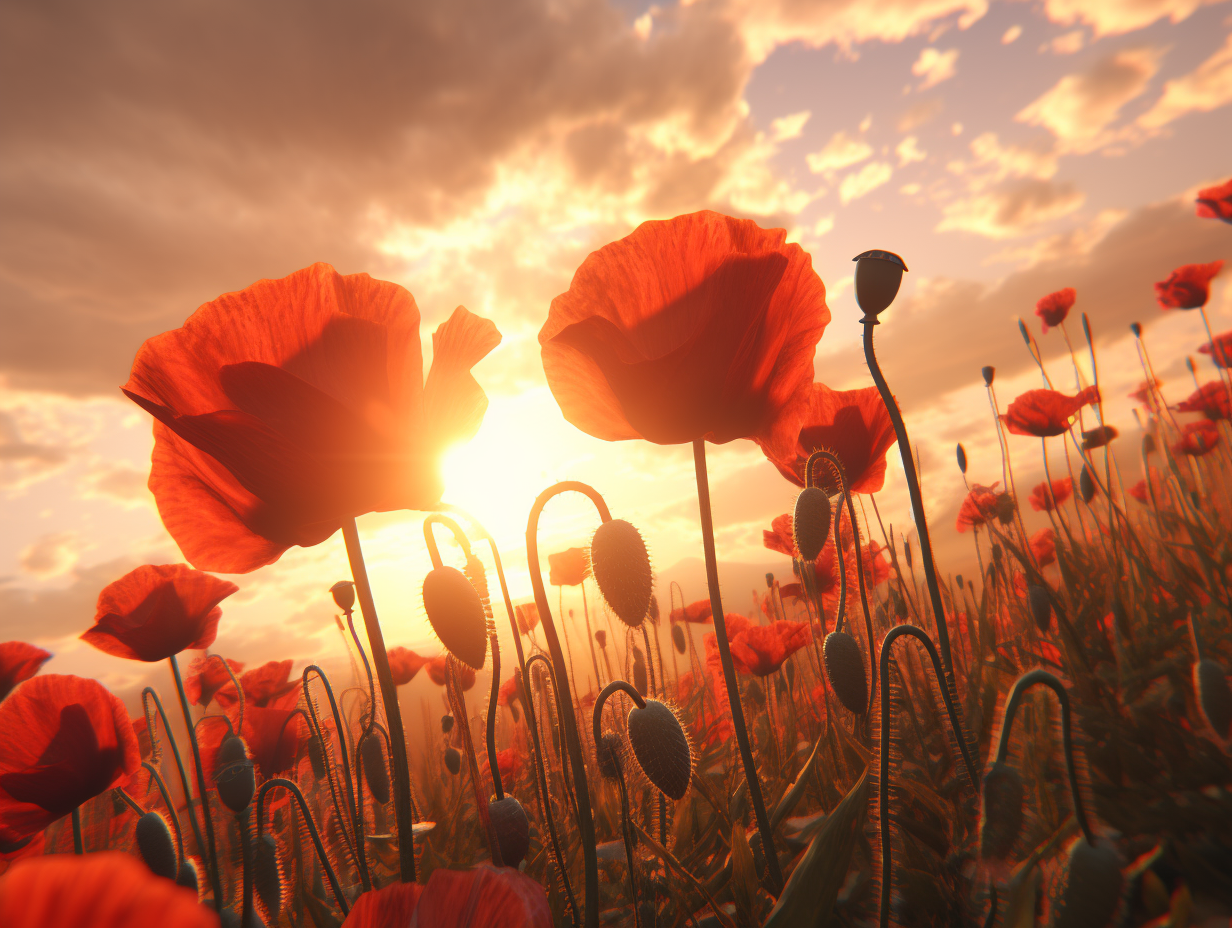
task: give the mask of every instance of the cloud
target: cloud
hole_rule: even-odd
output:
[[[893,168],[885,162],[871,162],[859,171],[847,175],[843,180],[840,187],[840,199],[843,204],[862,197],[884,184],[888,182],[893,172]]]
[[[811,115],[810,111],[806,110],[774,119],[771,124],[771,137],[774,142],[779,142],[801,137],[804,127]]]
[[[937,227],[937,231],[967,231],[995,239],[1007,238],[1022,234],[1038,224],[1064,216],[1079,208],[1086,196],[1072,184],[1028,178],[1007,181],[977,195],[964,197],[943,207],[943,218]]]
[[[122,464],[104,466],[92,472],[85,478],[82,497],[87,499],[96,498],[105,498],[125,506],[150,505],[154,501],[147,487],[148,472],[138,470]]]
[[[872,147],[861,139],[849,137],[845,131],[839,131],[833,135],[828,143],[817,152],[808,154],[805,159],[812,173],[824,173],[842,169],[858,163],[870,157],[873,151]]]
[[[944,108],[943,100],[938,97],[932,97],[915,103],[899,116],[896,127],[901,134],[911,132],[928,123],[942,112]]]
[[[1044,9],[1048,19],[1060,24],[1084,23],[1092,27],[1096,39],[1104,36],[1133,32],[1166,17],[1174,24],[1187,18],[1205,3],[1213,3],[1219,0],[1134,0],[1130,3],[1123,0],[1045,0]]]
[[[922,49],[918,58],[912,66],[912,72],[915,76],[924,78],[916,89],[926,90],[954,76],[956,72],[956,62],[959,56],[959,49],[952,49],[944,52],[932,47]]]
[[[973,139],[969,146],[975,167],[988,169],[992,180],[1001,180],[1007,177],[1030,177],[1040,179],[1048,179],[1055,175],[1058,166],[1055,145],[1050,141],[1041,141],[1025,144],[1002,144],[995,132],[987,132]]]
[[[1054,54],[1062,55],[1075,53],[1083,48],[1085,43],[1085,36],[1083,30],[1077,29],[1058,36],[1041,47],[1041,51],[1050,51]]]
[[[107,585],[137,566],[139,562],[129,557],[121,557],[85,568],[77,567],[69,571],[69,584],[61,588],[47,589],[31,589],[0,581],[0,640],[48,640],[79,634],[92,624],[99,592]]]
[[[1023,31],[1021,25],[1015,24],[1008,28],[1001,38],[1001,44],[1006,45],[1011,44],[1021,36]]]
[[[77,534],[71,531],[45,535],[39,538],[21,551],[18,561],[22,570],[40,579],[46,579],[64,574],[70,570],[77,562]]]
[[[911,163],[925,160],[928,154],[919,149],[917,136],[907,136],[896,146],[895,151],[899,158],[899,168],[903,167]]]
[[[61,445],[27,441],[17,419],[11,412],[0,409],[0,487],[12,490],[26,485],[32,481],[44,478],[61,469],[69,460],[69,449]]]
[[[1138,118],[1138,125],[1148,129],[1157,129],[1189,113],[1210,111],[1232,103],[1232,32],[1221,48],[1193,71],[1181,77],[1166,82],[1161,98],[1147,112]]]

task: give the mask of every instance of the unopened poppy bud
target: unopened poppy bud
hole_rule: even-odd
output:
[[[446,767],[449,773],[456,776],[460,770],[460,754],[454,747],[449,747],[445,750],[443,759]]]
[[[1087,451],[1103,447],[1119,436],[1118,430],[1111,426],[1101,426],[1094,429],[1082,431],[1082,449]]]
[[[317,780],[323,779],[326,775],[326,768],[325,755],[320,740],[314,735],[308,739],[307,752],[314,778]]]
[[[339,581],[329,589],[338,608],[347,613],[351,612],[354,606],[355,600],[354,584],[350,581]]]
[[[1050,928],[1107,928],[1112,922],[1120,905],[1124,879],[1119,858],[1115,851],[1105,846],[1092,846],[1082,835],[1072,843],[1059,871],[1052,881],[1049,892]]]
[[[390,782],[382,748],[381,737],[374,731],[361,740],[360,752],[364,773],[374,800],[383,805],[390,801]]]
[[[995,376],[995,366],[987,365],[980,370],[986,386],[992,386]],[[1020,320],[1020,326],[1022,325]]]
[[[996,500],[996,510],[999,521],[1003,524],[1007,525],[1013,522],[1017,507],[1016,501],[1014,497],[1011,493],[1006,492],[997,495]]]
[[[657,700],[646,700],[645,707],[635,707],[629,712],[627,728],[629,741],[638,764],[652,784],[671,799],[678,800],[683,798],[688,789],[692,767],[691,748],[687,737],[677,717],[670,708]]]
[[[767,589],[773,589],[774,581],[774,576],[773,572],[768,572],[765,574],[765,578]]]
[[[967,473],[968,465],[967,456],[964,447],[961,443],[958,443],[956,447],[956,454],[957,462],[961,472],[965,475]]]
[[[157,811],[150,811],[143,814],[138,820],[135,830],[136,841],[141,858],[153,873],[170,880],[176,880],[178,869],[176,848],[170,831],[164,818]]]
[[[593,575],[605,600],[621,621],[631,627],[639,627],[648,613],[653,589],[653,579],[649,557],[644,541],[636,528],[625,520],[612,519],[600,525],[592,538],[590,556]]]
[[[634,646],[633,651],[634,656],[632,669],[633,683],[636,690],[644,697],[647,693],[647,670],[641,650]]]
[[[839,700],[850,712],[862,715],[868,710],[868,690],[863,655],[859,646],[853,637],[845,632],[839,631],[828,634],[823,643],[823,654],[826,671],[831,686]]]
[[[199,897],[200,892],[197,865],[193,859],[186,856],[180,863],[175,880],[176,884],[190,890]]]
[[[219,797],[230,810],[238,814],[249,807],[255,790],[255,774],[253,764],[248,754],[245,742],[237,735],[230,733],[223,738],[217,755],[216,780]]]
[[[960,591],[964,588],[964,584],[963,575],[957,573],[956,578],[956,583]]]
[[[622,745],[620,736],[613,732],[606,732],[596,745],[596,760],[599,771],[604,778],[613,780],[618,778],[621,767],[621,753]]]
[[[600,629],[594,633],[596,641],[601,649],[606,649],[607,631]]]
[[[530,824],[524,808],[518,800],[507,794],[504,798],[491,802],[488,807],[491,824],[496,834],[503,865],[507,867],[517,867],[525,858],[529,850]]]
[[[1203,659],[1196,664],[1194,670],[1194,681],[1198,704],[1204,717],[1219,737],[1226,740],[1232,732],[1232,694],[1224,668],[1216,661],[1209,659]]]
[[[813,561],[819,556],[826,542],[831,527],[832,513],[830,501],[823,490],[817,487],[807,487],[799,493],[796,500],[793,517],[793,527],[794,541],[801,558],[807,561]]]
[[[1185,360],[1187,369],[1191,374],[1195,374],[1195,368],[1193,360],[1191,356],[1186,356]]]
[[[857,265],[855,276],[855,287],[857,302],[867,318],[875,318],[893,302],[901,285],[902,274],[908,270],[902,259],[896,254],[882,250],[869,250],[852,259]]]
[[[1142,453],[1144,456],[1154,453],[1157,449],[1157,443],[1155,437],[1152,433],[1148,432],[1143,435],[1142,442]]]
[[[674,624],[671,629],[671,635],[674,648],[678,654],[684,654],[687,649],[687,643],[684,630],[682,626],[678,624]]]
[[[454,716],[447,714],[441,717],[441,728],[443,733],[446,734],[450,733],[454,725]]]
[[[1084,464],[1080,477],[1080,493],[1084,503],[1089,503],[1094,496],[1096,491],[1096,486],[1089,470],[1088,466]]]
[[[1041,633],[1047,633],[1051,623],[1052,608],[1049,594],[1047,589],[1039,585],[1031,584],[1028,588],[1028,597],[1032,616]]]
[[[991,549],[992,555],[992,559],[995,565],[1000,565],[1003,558],[1003,549],[999,543],[994,543]]]
[[[904,553],[909,569],[913,566],[912,550],[911,545],[909,540],[904,539],[903,545],[904,547]]]
[[[277,845],[274,836],[267,833],[260,836],[255,842],[252,868],[254,885],[257,897],[271,922],[277,922],[283,906],[283,881],[277,853]]]
[[[1130,328],[1133,335],[1137,338],[1141,338],[1142,327],[1138,322],[1134,322],[1130,324]]]
[[[435,632],[448,651],[456,658],[476,670],[482,669],[486,658],[487,640],[486,617],[480,598],[474,587],[462,572],[449,566],[440,566],[430,571],[424,580],[422,589],[424,609]]]
[[[1081,315],[1081,320],[1084,336],[1089,344],[1092,340],[1091,329],[1087,313],[1083,312]]]
[[[1009,857],[1014,844],[1020,833],[1023,821],[1024,785],[1020,774],[1008,764],[996,761],[984,776],[981,795],[980,838],[980,854],[981,858],[1002,860]]]

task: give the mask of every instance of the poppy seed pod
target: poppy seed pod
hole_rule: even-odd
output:
[[[600,629],[594,633],[596,641],[601,649],[606,649],[607,631]]]
[[[324,778],[326,774],[325,754],[320,741],[314,734],[308,740],[307,752],[314,778],[319,781]]]
[[[628,738],[635,757],[650,782],[672,800],[681,800],[689,787],[692,765],[691,750],[688,738],[673,711],[661,702],[650,698],[644,706],[631,709],[628,718]]]
[[[869,250],[852,259],[857,265],[855,276],[855,287],[857,302],[866,318],[878,316],[894,301],[901,284],[902,274],[908,270],[902,259],[896,254],[882,250]]]
[[[161,814],[155,811],[145,812],[139,819],[135,829],[136,841],[141,858],[154,874],[175,881],[178,871],[176,848],[166,821]]]
[[[964,582],[963,575],[957,574],[955,578],[958,587],[960,591],[964,588]]]
[[[177,885],[190,890],[199,897],[200,892],[197,865],[194,860],[186,856],[180,863],[175,880]]]
[[[452,729],[454,725],[454,717],[448,714],[441,717],[441,729],[444,734],[448,734]]]
[[[444,763],[449,773],[456,776],[460,770],[460,754],[454,747],[449,747],[445,750],[443,758]]]
[[[250,805],[255,789],[255,776],[253,764],[248,754],[246,745],[243,739],[232,732],[223,738],[217,755],[216,780],[218,794],[224,804],[234,813],[243,812]]]
[[[1096,486],[1089,470],[1088,466],[1084,464],[1080,477],[1080,492],[1084,503],[1089,503],[1094,496],[1096,491]]]
[[[270,833],[262,834],[255,842],[252,867],[253,881],[257,896],[270,921],[277,921],[283,907],[283,881],[277,854],[276,840]]]
[[[373,731],[361,741],[360,752],[364,773],[374,800],[383,805],[390,801],[390,780],[382,748],[381,737]]]
[[[456,658],[476,670],[482,669],[486,656],[487,643],[486,618],[480,598],[474,587],[462,572],[449,566],[435,567],[424,579],[422,591],[424,609],[435,632],[448,651]]]
[[[1049,928],[1104,928],[1111,924],[1120,904],[1124,881],[1119,859],[1115,851],[1102,845],[1093,846],[1080,835],[1071,845],[1060,870],[1054,878],[1049,890]]]
[[[795,505],[793,517],[793,528],[794,542],[801,558],[807,561],[814,561],[820,554],[826,542],[831,527],[832,511],[829,497],[819,487],[807,487],[798,494]]]
[[[1041,633],[1047,633],[1051,623],[1052,609],[1048,589],[1032,583],[1028,588],[1028,596],[1031,612],[1035,622]]]
[[[606,602],[621,620],[630,627],[639,627],[649,611],[653,588],[653,579],[648,552],[639,531],[628,521],[614,519],[601,524],[592,537],[590,556],[593,575]]]
[[[850,711],[856,714],[863,714],[867,711],[868,691],[863,655],[859,646],[853,637],[845,632],[839,631],[827,635],[823,644],[823,655],[827,676],[834,691],[840,702]]]
[[[1198,704],[1204,717],[1219,737],[1228,740],[1232,724],[1232,694],[1225,671],[1219,663],[1210,659],[1202,659],[1194,666],[1194,681]]]
[[[353,608],[355,601],[354,583],[350,581],[339,581],[330,588],[330,592],[338,608],[349,614]]]
[[[965,475],[967,473],[968,465],[967,457],[964,447],[961,443],[958,443],[956,447],[956,454],[957,462],[961,472]]]
[[[489,803],[488,807],[491,824],[496,834],[503,865],[507,867],[518,867],[529,851],[530,824],[524,808],[516,798],[507,795],[503,798]]]
[[[980,840],[980,854],[981,858],[1002,860],[1008,857],[1021,831],[1023,820],[1024,784],[1020,774],[1011,766],[1002,762],[995,762],[984,776],[981,795]]]
[[[995,366],[987,365],[981,368],[981,373],[986,386],[990,386],[993,384],[995,376]]]
[[[671,628],[671,634],[673,645],[677,653],[683,655],[687,649],[687,643],[684,630],[680,624],[674,624]]]
[[[621,767],[621,752],[622,746],[619,734],[612,732],[606,732],[596,745],[596,758],[599,771],[604,778],[613,780],[618,778]]]

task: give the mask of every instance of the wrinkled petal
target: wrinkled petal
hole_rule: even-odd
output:
[[[586,578],[590,576],[590,566],[586,551],[580,547],[574,547],[561,552],[548,555],[549,573],[549,581],[552,586],[576,586],[582,584]]]
[[[1197,422],[1187,424],[1182,428],[1180,438],[1173,446],[1173,451],[1191,456],[1202,456],[1213,450],[1219,443],[1220,437],[1216,423],[1209,420],[1202,420]]]
[[[415,652],[404,647],[399,646],[388,649],[387,654],[391,672],[395,686],[400,686],[409,683],[423,666],[429,662],[429,658],[419,655]]]
[[[1082,407],[1100,400],[1098,388],[1091,386],[1070,397],[1055,390],[1039,389],[1029,390],[1012,401],[1001,419],[1011,433],[1041,437],[1053,437],[1068,431],[1074,418]]]
[[[773,518],[770,531],[763,530],[763,541],[766,548],[782,553],[793,558],[798,556],[794,541],[793,516],[789,512]]]
[[[961,533],[984,524],[997,515],[997,490],[998,482],[989,487],[974,484],[960,507],[956,524],[957,530]]]
[[[231,682],[231,676],[222,665],[222,658],[216,655],[194,659],[184,679],[186,695],[190,703],[207,707],[219,689]],[[234,675],[242,674],[244,664],[227,658],[226,663]]]
[[[1068,287],[1041,298],[1037,303],[1035,313],[1041,320],[1041,326],[1043,333],[1047,333],[1050,327],[1058,327],[1065,319],[1076,300],[1076,292],[1074,288]]]
[[[1202,413],[1207,419],[1214,421],[1232,419],[1232,402],[1229,398],[1228,389],[1222,381],[1212,381],[1203,385],[1185,400],[1177,406],[1178,411]]]
[[[513,868],[482,866],[469,871],[434,870],[425,886],[415,913],[416,928],[552,928],[551,911],[543,885]]]
[[[51,653],[28,643],[17,641],[0,643],[0,700],[4,699],[17,685],[35,675],[43,664],[51,657]]]
[[[1196,213],[1198,217],[1219,219],[1225,222],[1232,223],[1232,178],[1222,184],[1200,190],[1196,199]]]
[[[1232,367],[1232,332],[1227,332],[1214,336],[1214,341],[1199,346],[1198,351],[1203,354],[1211,355],[1216,366],[1223,368]]]
[[[1047,482],[1042,482],[1034,487],[1029,498],[1030,505],[1036,511],[1052,511],[1054,506],[1059,507],[1065,503],[1071,496],[1073,491],[1073,478],[1066,477]]]
[[[1220,272],[1224,262],[1219,260],[1211,263],[1186,265],[1174,270],[1167,279],[1154,285],[1157,301],[1163,310],[1176,309],[1189,310],[1204,306],[1209,298],[1210,280]]]
[[[471,369],[500,343],[501,336],[494,323],[471,313],[459,305],[447,321],[433,333],[433,359],[424,388],[425,419],[431,444],[439,449],[472,438],[478,430],[488,405],[487,397],[471,373]]]

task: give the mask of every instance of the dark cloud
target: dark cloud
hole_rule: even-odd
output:
[[[70,584],[60,589],[37,590],[14,585],[11,579],[0,578],[0,640],[48,641],[83,632],[93,624],[98,595],[103,588],[137,566],[139,562],[126,556],[72,571]]]

